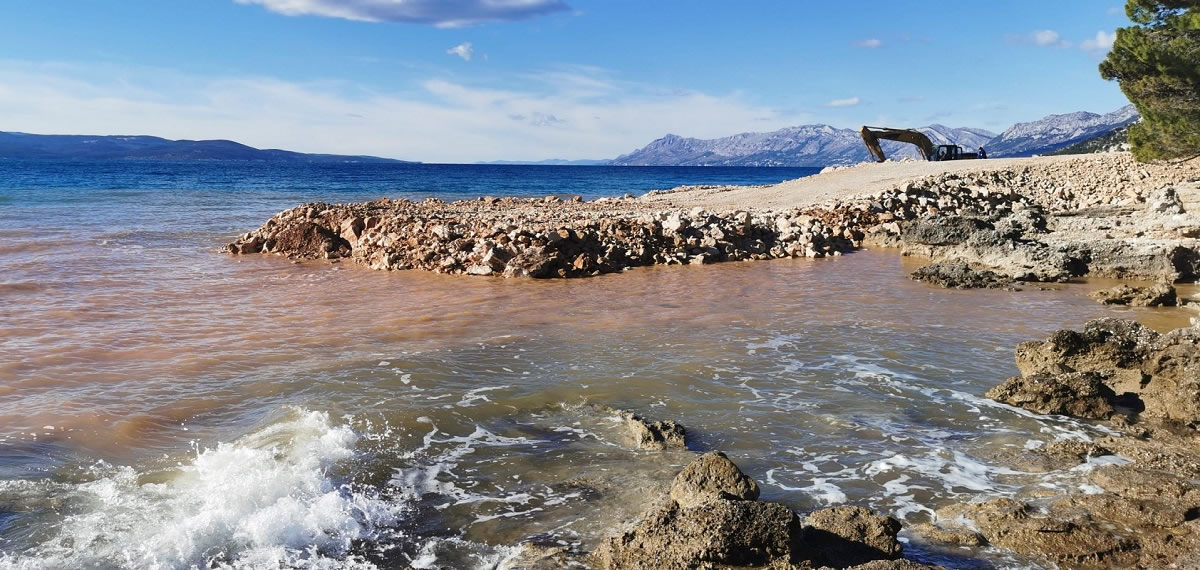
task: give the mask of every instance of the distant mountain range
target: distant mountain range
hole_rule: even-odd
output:
[[[871,159],[857,130],[814,124],[786,128],[766,133],[743,133],[716,139],[698,139],[669,134],[641,148],[612,160],[587,160],[497,161],[478,164],[512,165],[713,166],[821,166],[858,163]],[[121,160],[231,160],[300,163],[402,163],[406,161],[367,156],[309,154],[273,149],[258,149],[229,140],[171,140],[149,136],[40,135],[0,131],[0,159],[34,159],[39,158]],[[918,128],[936,144],[956,144],[973,151],[982,145],[991,157],[1024,156],[1052,153],[1070,148],[1091,148],[1079,143],[1107,135],[1138,120],[1136,109],[1129,105],[1105,115],[1083,112],[1048,116],[1037,121],[1016,124],[998,135],[984,129],[948,127],[936,124]],[[911,145],[883,140],[884,152],[891,159],[918,158],[917,149]]]
[[[1103,115],[1086,112],[1081,112],[1059,115],[1050,115],[1038,121],[1016,124],[987,144],[989,155],[1002,156],[1030,156],[1034,154],[1049,154],[1058,150],[1129,125],[1138,119],[1139,115],[1133,105],[1128,105],[1113,112]]]
[[[229,160],[296,163],[343,163],[347,162],[402,163],[406,161],[368,156],[352,156],[321,154],[309,154],[273,149],[258,149],[229,140],[171,140],[149,136],[42,135],[0,131],[0,159],[83,159],[106,160]]]
[[[716,139],[695,139],[669,134],[633,152],[619,157],[609,163],[614,165],[715,166],[819,166],[856,163],[870,160],[869,154],[857,130],[835,128],[828,125],[817,124],[786,128],[766,133],[744,133]],[[937,124],[918,128],[936,144],[957,144],[970,151],[982,146],[994,157],[1047,154],[1127,125],[1137,120],[1139,114],[1130,105],[1105,115],[1083,112],[1061,115],[1051,115],[1038,121],[1017,124],[998,135],[979,128],[952,128]],[[893,159],[916,158],[919,152],[911,145],[883,140],[884,154]]]
[[[857,163],[869,160],[869,154],[858,131],[851,129],[838,129],[828,125],[806,125],[765,133],[744,133],[723,138],[706,140],[667,135],[632,153],[621,156],[611,161],[612,165],[733,166],[816,166]],[[980,129],[954,129],[937,124],[919,129],[938,144],[946,144],[950,141],[972,149],[992,139],[996,134]],[[917,149],[911,145],[889,141],[883,141],[884,152],[891,158],[919,157]]]

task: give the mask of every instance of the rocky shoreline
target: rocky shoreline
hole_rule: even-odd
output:
[[[1082,331],[1059,330],[1044,341],[1025,342],[1015,349],[1019,375],[987,391],[986,398],[1034,412],[1105,422],[1111,435],[1094,440],[1063,439],[995,461],[1025,473],[1081,472],[1086,482],[1075,491],[1053,491],[1034,485],[1011,497],[984,497],[975,502],[950,504],[937,509],[930,522],[910,526],[910,535],[926,544],[948,548],[999,548],[1061,568],[1200,568],[1200,397],[1200,323],[1162,334],[1129,320],[1106,318],[1088,322]],[[514,568],[588,567],[607,570],[712,568],[909,570],[941,568],[906,559],[899,520],[853,505],[833,506],[801,515],[783,504],[759,501],[759,485],[723,453],[712,451],[700,455],[677,474],[665,495],[636,520],[603,540],[592,553],[525,545],[512,562]],[[629,446],[644,450],[685,449],[685,428],[672,421],[651,422],[631,412],[616,410],[627,426]]]
[[[542,278],[595,276],[647,265],[691,264],[798,257],[817,258],[840,255],[865,246],[898,248],[902,253],[958,265],[952,271],[934,270],[916,277],[950,287],[1005,286],[1014,281],[1059,282],[1085,276],[1143,280],[1196,281],[1200,269],[1200,165],[1139,165],[1120,153],[993,171],[947,173],[910,180],[876,193],[783,210],[689,208],[663,209],[662,193],[587,201],[549,196],[541,199],[491,198],[446,202],[432,198],[421,202],[385,199],[357,204],[310,203],[280,213],[226,247],[231,254],[271,253],[297,259],[348,259],[376,270],[418,269],[451,274]],[[688,193],[710,193],[721,189],[688,187],[671,192],[672,204],[687,203]]]
[[[912,277],[944,288],[1019,288],[1022,284],[1096,277],[1157,282],[1149,287],[1120,286],[1094,294],[1102,302],[1167,307],[1181,302],[1171,284],[1200,280],[1200,163],[1141,166],[1122,153],[987,170],[933,174],[868,193],[783,209],[713,206],[722,188],[688,188],[645,196],[595,200],[485,198],[460,202],[385,200],[360,204],[308,204],[280,213],[227,247],[235,255],[270,253],[298,259],[348,260],[378,270],[418,269],[453,274],[546,278],[587,277],[641,266],[842,255],[863,247],[887,247],[932,261]],[[1114,435],[1092,441],[1062,440],[1000,460],[1023,472],[1076,471],[1087,474],[1084,489],[1062,495],[1032,488],[1016,496],[945,506],[928,522],[907,530],[921,540],[951,548],[988,546],[1039,559],[1062,568],[1200,568],[1200,336],[1200,322],[1162,335],[1131,321],[1103,319],[1016,347],[1019,375],[988,391],[986,397],[1036,413],[1064,415],[1104,424]],[[855,506],[838,506],[801,515],[780,504],[758,501],[758,485],[723,454],[709,451],[682,470],[663,499],[588,554],[527,546],[514,568],[554,568],[572,565],[600,568],[930,568],[903,558],[899,521]],[[645,450],[684,449],[684,427],[671,421],[651,422],[625,411],[631,445]],[[706,196],[705,206],[686,207],[688,194]]]

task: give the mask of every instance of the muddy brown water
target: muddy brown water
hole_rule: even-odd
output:
[[[418,567],[500,567],[523,539],[587,549],[644,511],[692,453],[636,451],[626,446],[614,408],[685,424],[691,451],[723,450],[762,485],[764,499],[784,502],[800,512],[834,504],[862,504],[911,524],[929,520],[932,510],[949,503],[1010,494],[1035,486],[1085,492],[1084,469],[1044,474],[1022,473],[993,458],[1058,439],[1095,437],[1104,427],[1062,418],[1039,417],[982,399],[983,392],[1015,373],[1013,346],[1102,315],[1136,318],[1160,330],[1187,325],[1186,310],[1103,307],[1083,295],[1101,282],[1022,291],[946,291],[906,279],[919,262],[884,251],[864,251],[837,258],[646,268],[591,279],[539,281],[374,272],[347,264],[295,263],[271,256],[234,258],[184,247],[148,252],[124,234],[76,245],[68,234],[3,235],[0,352],[0,568],[95,566],[168,567],[274,564],[343,567],[402,564]],[[941,551],[907,535],[911,555],[955,567],[1038,566],[1042,563],[981,549]]]

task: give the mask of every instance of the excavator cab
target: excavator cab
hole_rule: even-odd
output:
[[[939,145],[936,152],[930,160],[940,161],[949,160],[974,159],[978,159],[978,153],[972,152],[965,152],[959,145]]]

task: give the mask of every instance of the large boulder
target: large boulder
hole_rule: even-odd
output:
[[[694,506],[715,500],[754,501],[758,499],[760,490],[756,482],[745,474],[721,452],[710,452],[701,456],[687,466],[676,476],[670,489],[670,498],[684,507]]]
[[[1093,372],[1072,372],[1057,375],[1039,374],[1011,378],[1001,385],[993,388],[985,394],[987,398],[1042,414],[1054,414],[1093,419],[1108,419],[1114,412],[1113,403],[1117,396],[1105,385],[1101,376]]]
[[[757,501],[759,486],[722,453],[714,452],[701,455],[679,473],[671,486],[670,497],[651,509],[632,527],[603,541],[591,556],[591,564],[598,569],[674,570],[735,567],[769,568],[773,570],[806,569],[822,566],[847,568],[877,560],[892,560],[900,558],[901,546],[896,538],[901,523],[889,517],[877,515],[862,507],[835,507],[811,513],[806,520],[807,527],[793,511],[782,504]],[[866,568],[907,570],[925,567],[918,565],[873,565]]]
[[[309,259],[319,259],[333,257],[344,257],[350,254],[351,250],[350,243],[330,229],[318,224],[307,221],[304,221],[286,226],[277,233],[269,241],[271,251],[293,257]]]
[[[764,566],[776,560],[788,561],[793,557],[792,546],[801,526],[798,516],[785,506],[777,503],[717,499],[692,507],[686,507],[671,501],[648,514],[634,528],[604,541],[593,555],[598,567],[613,569],[679,570],[696,568],[706,564],[746,566]]]

